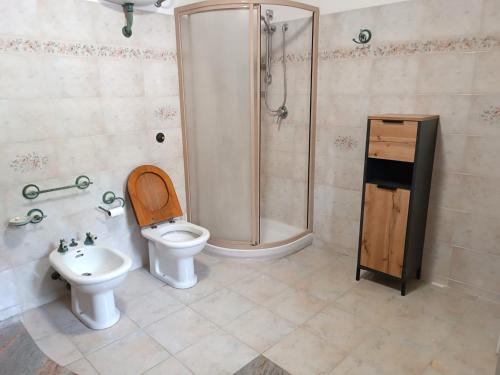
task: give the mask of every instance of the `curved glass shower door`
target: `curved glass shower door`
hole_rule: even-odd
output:
[[[274,250],[280,255],[303,248],[312,242],[312,219],[316,89],[317,43],[319,10],[309,5],[285,0],[210,0],[175,8],[184,152],[188,220],[207,228],[212,234],[205,249],[221,255],[252,257],[266,256]]]
[[[254,162],[257,145],[252,123],[253,119],[253,86],[251,70],[257,55],[250,43],[252,19],[256,14],[252,7],[240,7],[237,9],[216,9],[182,15],[177,25],[182,49],[182,83],[183,113],[188,210],[189,220],[210,230],[212,241],[222,240],[251,245],[258,242],[257,204],[258,200],[255,184],[257,177]]]

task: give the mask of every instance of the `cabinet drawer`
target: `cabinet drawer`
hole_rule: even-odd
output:
[[[374,158],[412,162],[414,161],[417,132],[417,122],[410,121],[394,122],[385,122],[382,120],[371,120],[370,127],[369,145],[368,156]]]
[[[361,242],[360,265],[398,277],[402,277],[402,271],[404,255],[405,241],[410,195],[410,191],[405,189],[395,189],[383,187],[375,184],[367,183],[365,189],[365,199],[364,203],[362,237]]]

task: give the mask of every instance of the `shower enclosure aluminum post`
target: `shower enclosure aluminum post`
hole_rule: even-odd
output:
[[[242,250],[265,249],[290,244],[312,233],[313,223],[314,177],[314,165],[316,122],[317,88],[318,41],[319,23],[319,8],[294,1],[280,0],[208,0],[175,8],[175,19],[179,81],[180,109],[183,141],[187,219],[191,220],[191,208],[189,167],[190,163],[188,150],[190,146],[187,137],[187,126],[183,57],[183,50],[181,40],[181,17],[203,12],[234,9],[249,9],[250,25],[257,24],[256,31],[258,41],[254,48],[254,35],[250,34],[250,53],[256,47],[258,62],[260,62],[260,32],[261,6],[266,5],[288,6],[311,12],[312,16],[312,23],[311,72],[309,128],[309,145],[307,207],[307,227],[303,232],[287,239],[268,243],[258,243],[260,223],[259,207],[260,203],[260,179],[260,110],[260,66],[251,63],[250,71],[252,86],[254,92],[251,96],[252,116],[251,120],[252,156],[252,174],[255,178],[252,184],[252,223],[253,241],[257,241],[256,245],[246,242],[223,239],[211,238],[208,243],[218,246],[237,248]],[[252,10],[256,10],[258,15],[257,21],[252,21]]]

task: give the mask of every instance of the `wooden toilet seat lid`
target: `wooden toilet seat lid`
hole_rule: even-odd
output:
[[[162,169],[152,165],[142,165],[133,170],[128,177],[127,188],[136,218],[138,223],[141,227],[154,224],[168,220],[172,218],[182,216],[182,212],[174,187],[170,178]]]

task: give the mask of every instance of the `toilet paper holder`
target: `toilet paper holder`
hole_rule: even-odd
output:
[[[103,203],[108,204],[108,205],[112,204],[116,201],[120,201],[120,206],[123,207],[125,206],[125,200],[121,197],[117,197],[114,192],[110,191],[108,191],[103,194],[102,199]],[[110,211],[104,207],[100,206],[98,206],[99,209],[105,212],[109,215],[110,215]]]

